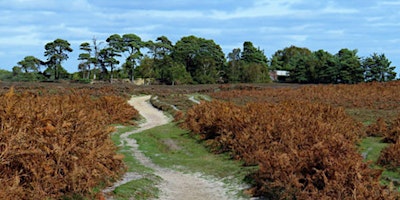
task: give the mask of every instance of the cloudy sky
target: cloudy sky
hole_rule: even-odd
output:
[[[192,35],[213,40],[220,45],[226,54],[234,48],[241,48],[244,41],[251,41],[254,45],[263,49],[268,59],[276,51],[292,45],[308,48],[313,51],[323,49],[333,54],[337,53],[341,48],[358,49],[359,57],[366,57],[373,53],[384,53],[394,66],[398,66],[396,71],[400,74],[400,0],[331,0],[321,1],[299,0],[171,0],[17,0],[0,0],[0,68],[9,70],[26,56],[32,55],[44,60],[44,45],[59,38],[69,41],[74,51],[63,65],[69,72],[77,71],[79,46],[83,42],[90,42],[94,36],[100,41],[104,41],[108,36],[115,33],[119,34],[132,33],[136,34],[144,40],[155,40],[158,36],[166,35],[173,43],[185,36]]]

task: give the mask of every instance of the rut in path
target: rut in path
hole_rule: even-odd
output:
[[[141,164],[153,169],[156,175],[162,178],[163,182],[159,185],[160,193],[159,199],[166,200],[185,200],[189,199],[194,200],[222,200],[239,199],[235,195],[229,192],[221,181],[206,179],[200,176],[202,174],[185,174],[181,172],[166,168],[162,168],[155,164],[139,150],[136,140],[127,137],[130,135],[144,130],[169,123],[169,119],[160,111],[153,107],[148,101],[151,96],[141,96],[139,97],[133,97],[129,100],[129,104],[136,108],[146,120],[146,122],[140,125],[140,128],[134,131],[125,133],[121,135],[121,143],[131,147],[132,154]],[[117,187],[132,180],[140,178],[140,174],[130,173],[126,173],[123,178],[112,187],[106,189],[102,192],[107,193],[112,191]]]

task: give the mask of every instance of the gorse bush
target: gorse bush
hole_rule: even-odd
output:
[[[124,169],[122,157],[116,154],[116,148],[111,140],[110,135],[114,128],[107,126],[112,123],[125,122],[138,116],[138,112],[126,103],[122,97],[93,97],[79,91],[70,91],[65,94],[47,94],[39,95],[32,93],[14,94],[13,88],[7,93],[0,96],[0,199],[58,199],[62,197],[77,194],[85,196],[91,195],[92,188],[102,183],[106,183],[120,174]]]
[[[379,182],[381,171],[368,168],[368,163],[364,163],[362,158],[354,146],[364,134],[361,124],[348,116],[342,108],[335,108],[326,104],[297,101],[289,101],[278,103],[253,103],[241,106],[226,102],[214,101],[209,103],[205,102],[188,110],[186,118],[183,125],[195,134],[199,135],[214,152],[227,152],[237,159],[243,160],[246,165],[259,165],[259,170],[251,175],[255,183],[251,191],[254,195],[258,195],[273,199],[395,199],[397,194],[392,193],[381,186]]]

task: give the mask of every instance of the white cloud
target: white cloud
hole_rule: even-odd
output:
[[[287,35],[283,37],[287,38],[295,43],[299,43],[300,41],[300,43],[306,41],[309,36],[308,35],[300,34],[296,34],[292,35]]]
[[[108,21],[122,20],[131,19],[133,20],[138,19],[142,20],[146,18],[148,20],[152,20],[156,19],[162,21],[166,19],[171,19],[176,20],[187,19],[200,18],[205,17],[203,13],[199,11],[181,10],[130,10],[125,12],[115,13],[99,12],[93,13],[98,17],[99,17]]]
[[[396,6],[400,6],[400,1],[384,1],[380,2],[377,2],[382,5],[385,5],[394,6],[392,5]]]
[[[324,14],[352,14],[360,12],[357,9],[353,8],[345,8],[337,6],[335,2],[330,1],[326,7],[322,9],[319,13]]]
[[[379,22],[375,23],[369,23],[368,26],[373,27],[381,27],[379,28],[386,27],[390,27],[392,28],[396,27],[400,27],[400,22]]]
[[[16,46],[23,47],[28,45],[31,46],[42,45],[44,41],[39,38],[37,33],[33,32],[31,32],[31,33],[12,35],[11,35],[0,37],[0,46]]]
[[[357,9],[351,8],[345,8],[337,6],[334,2],[328,2],[323,8],[317,9],[305,6],[301,7],[296,6],[310,3],[308,1],[298,0],[290,0],[276,1],[264,0],[262,1],[256,1],[252,6],[244,8],[239,8],[233,11],[213,10],[210,17],[216,19],[221,20],[225,20],[241,18],[269,17],[280,17],[301,18],[314,17],[318,15],[325,14],[353,14],[359,12]]]
[[[156,24],[151,24],[147,25],[134,27],[127,27],[122,30],[127,33],[144,32],[150,32],[162,27],[162,25]]]
[[[367,17],[364,19],[368,22],[374,22],[384,20],[384,17],[380,17],[382,16],[378,17],[374,16],[375,17]]]
[[[298,10],[291,8],[291,4],[298,2],[297,0],[291,1],[256,1],[253,6],[244,8],[239,8],[233,11],[225,11],[217,10],[213,10],[210,17],[215,19],[224,20],[240,18],[252,18],[256,17],[279,16],[288,16],[286,15],[297,16],[306,15],[307,13],[306,11]]]
[[[189,30],[191,31],[189,32],[191,32],[195,35],[200,35],[213,36],[220,35],[222,32],[222,30],[217,28],[193,28]]]
[[[340,29],[336,30],[330,30],[326,31],[326,34],[336,37],[338,36],[342,36],[345,35],[345,31],[342,29],[338,30]]]
[[[94,7],[85,0],[70,0],[66,1],[50,0],[14,0],[12,1],[0,1],[0,6],[7,9],[11,9],[32,10],[30,11],[37,10],[35,11],[42,10],[70,10],[68,11],[75,10],[86,10],[86,11],[93,8]]]

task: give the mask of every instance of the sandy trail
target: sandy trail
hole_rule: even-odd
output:
[[[125,133],[121,135],[121,142],[126,144],[131,147],[132,153],[139,162],[144,165],[153,169],[154,169],[156,175],[162,178],[163,180],[159,186],[160,192],[159,199],[166,200],[189,200],[187,199],[196,200],[222,200],[237,199],[234,194],[230,193],[224,186],[224,183],[217,180],[204,179],[200,174],[185,174],[181,172],[166,168],[162,168],[155,164],[139,150],[136,140],[127,137],[130,135],[148,129],[168,123],[169,119],[160,111],[153,107],[148,101],[151,96],[140,96],[138,97],[133,97],[129,100],[129,104],[136,108],[146,120],[146,122],[140,125],[140,128],[134,131]],[[104,193],[108,193],[112,191],[117,187],[132,180],[142,177],[138,174],[132,173],[126,173],[122,179],[113,186],[103,191]]]

